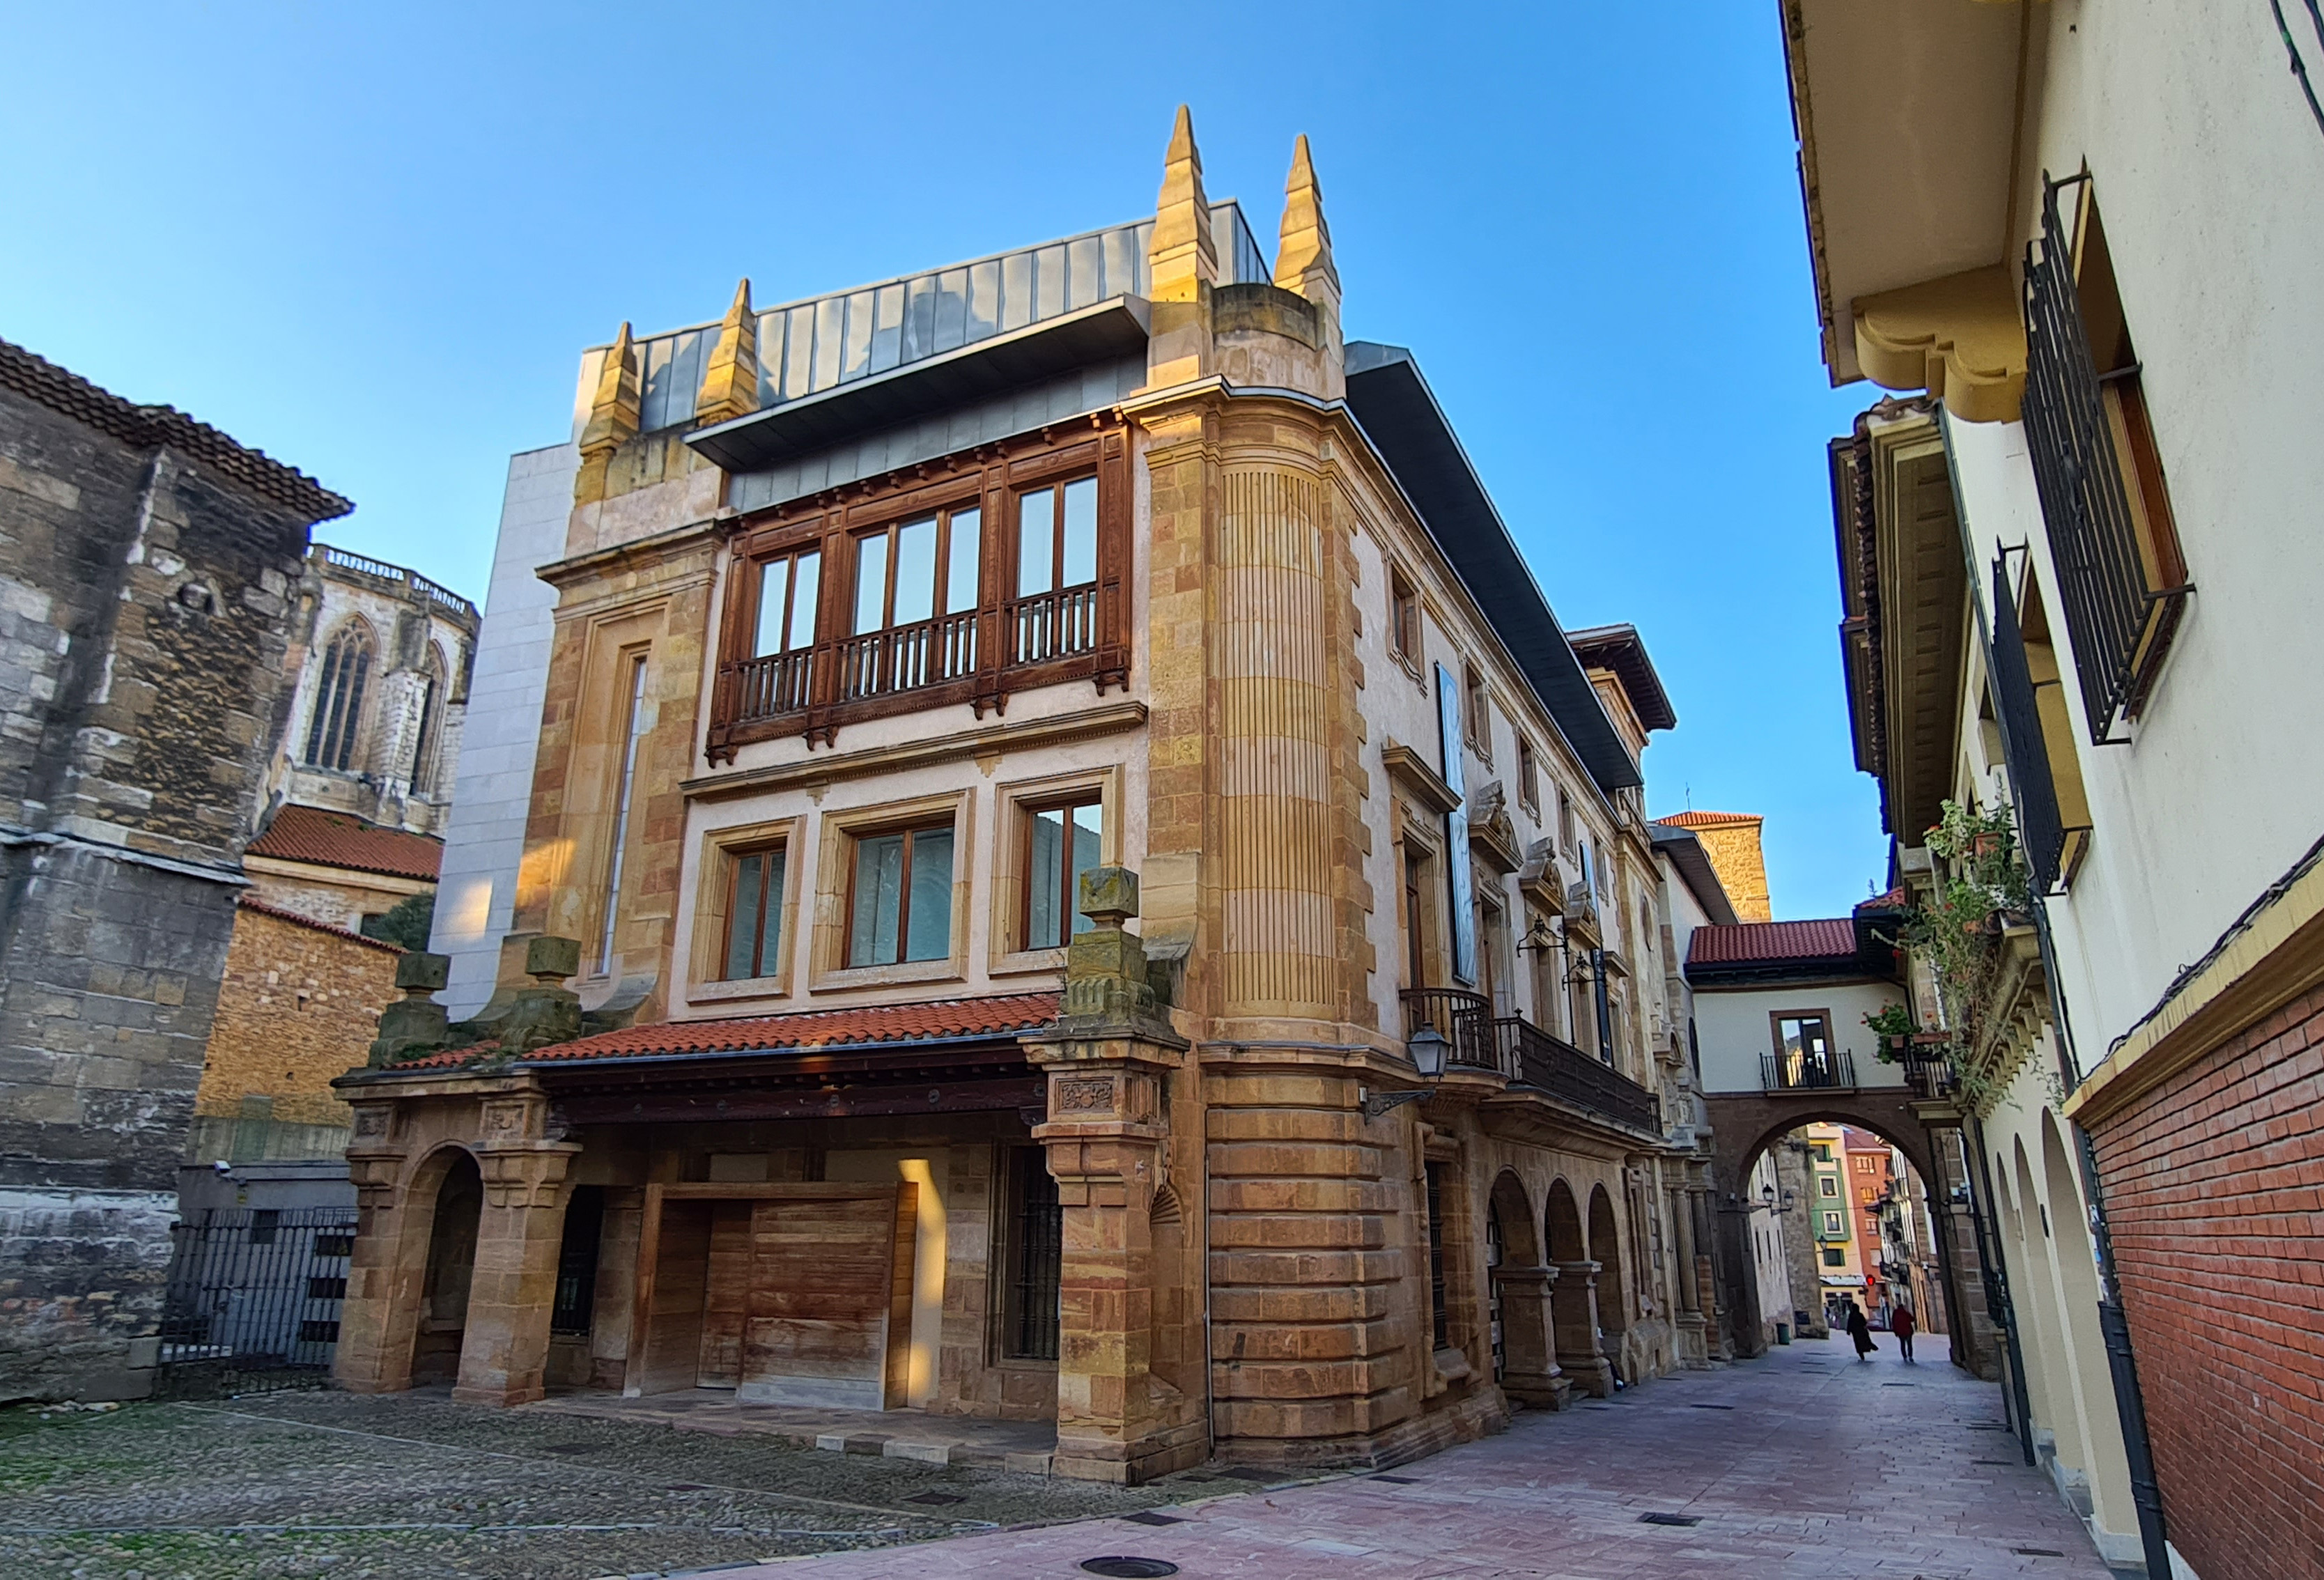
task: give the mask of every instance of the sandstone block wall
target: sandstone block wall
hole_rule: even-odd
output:
[[[266,1117],[278,1123],[346,1127],[350,1113],[327,1083],[365,1061],[381,1007],[397,998],[392,976],[401,951],[390,945],[244,906],[237,910],[195,1105],[198,1116],[243,1116],[252,1097],[266,1099]]]

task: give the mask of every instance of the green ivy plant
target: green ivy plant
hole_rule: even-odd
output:
[[[1907,916],[1897,940],[1932,967],[1951,1041],[1948,1049],[1957,1090],[1976,1112],[1985,1112],[1999,1091],[1990,1075],[1969,1067],[1990,1003],[2000,960],[1998,939],[2002,924],[2030,908],[2030,889],[2012,817],[2006,807],[1982,812],[1947,799],[1940,823],[1926,833],[1924,844],[1940,863],[1934,892]]]

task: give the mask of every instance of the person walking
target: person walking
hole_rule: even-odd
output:
[[[1877,1347],[1870,1335],[1868,1319],[1851,1297],[1842,1298],[1845,1328],[1854,1344],[1859,1363],[1868,1362],[1869,1355]]]
[[[1902,1359],[1905,1364],[1914,1363],[1913,1342],[1916,1327],[1916,1320],[1910,1307],[1901,1304],[1896,1307],[1890,1318],[1889,1327],[1898,1343]]]

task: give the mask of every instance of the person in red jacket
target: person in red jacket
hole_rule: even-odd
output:
[[[1914,1363],[1913,1342],[1917,1325],[1911,1307],[1899,1304],[1895,1309],[1890,1318],[1889,1326],[1891,1333],[1897,1339],[1903,1361],[1906,1363]]]

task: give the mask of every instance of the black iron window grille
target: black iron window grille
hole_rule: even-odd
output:
[[[1008,1358],[1054,1361],[1058,1357],[1062,1246],[1062,1209],[1056,1182],[1047,1168],[1042,1148],[1022,1148],[1013,1152],[1010,1281],[1004,1352]]]
[[[603,1226],[604,1194],[603,1187],[576,1186],[568,1203],[562,1232],[550,1324],[551,1333],[583,1335],[590,1332]]]
[[[2103,385],[2110,380],[2135,380],[2135,362],[2099,373],[2084,321],[2075,255],[2058,207],[2061,189],[2089,181],[2086,174],[2044,184],[2042,239],[2028,247],[2024,300],[2029,356],[2022,413],[2092,741],[2099,745],[2126,741],[2118,727],[2139,712],[2177,625],[2189,587],[2172,546],[2164,553],[2151,535],[2168,529],[2149,522],[2150,541],[2142,542],[2141,518],[2166,506],[2135,496],[2126,485],[2122,445],[2151,450],[2142,402],[2107,399]]]
[[[1443,1178],[1445,1165],[1431,1162],[1425,1165],[1425,1185],[1434,1348],[1440,1351],[1451,1347],[1443,1224]]]
[[[1993,568],[1994,627],[1992,632],[1991,670],[2004,749],[2017,807],[2021,844],[2039,889],[2045,893],[2053,888],[2061,873],[2065,832],[2041,725],[2018,609],[2005,555],[1996,558]]]

